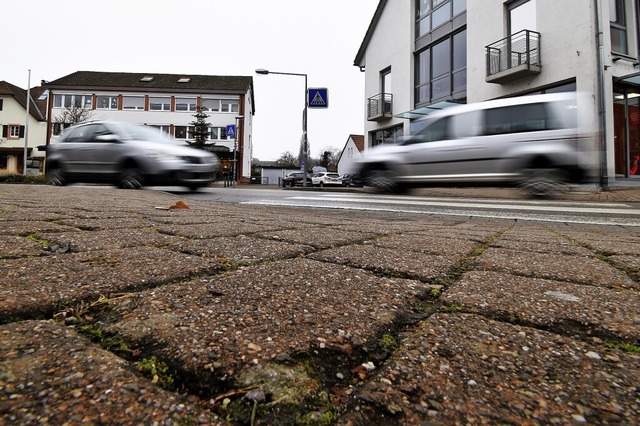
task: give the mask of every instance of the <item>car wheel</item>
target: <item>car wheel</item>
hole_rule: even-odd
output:
[[[50,169],[47,173],[47,184],[55,186],[63,186],[67,184],[67,181],[64,172],[61,168],[56,166]]]
[[[295,187],[295,182],[293,179],[290,183],[290,187]]]
[[[132,167],[126,167],[121,173],[118,182],[118,187],[122,189],[141,189],[144,183],[141,173],[136,168]]]
[[[553,168],[533,168],[524,170],[523,179],[520,186],[531,198],[550,198],[566,190],[566,184],[567,180],[565,172],[559,169]]]
[[[403,192],[403,188],[396,180],[396,174],[392,171],[388,169],[384,169],[380,169],[370,170],[368,174],[367,180],[369,185],[379,192],[386,193],[396,193]]]
[[[319,185],[322,189],[324,186],[324,182],[321,181]]]

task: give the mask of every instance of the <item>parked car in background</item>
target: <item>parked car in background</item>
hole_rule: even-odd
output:
[[[411,135],[398,145],[382,145],[368,150],[358,164],[364,183],[384,192],[400,192],[409,187],[433,184],[480,184],[519,185],[533,197],[546,197],[563,188],[566,183],[590,182],[595,177],[598,156],[592,131],[580,127],[587,124],[581,109],[580,97],[574,93],[561,93],[510,98],[457,106],[438,111],[412,123]]]
[[[356,174],[344,174],[341,176],[342,186],[353,187],[362,187],[363,185],[362,178],[361,180],[360,175]]]
[[[315,174],[312,178],[312,183],[314,186],[318,186],[322,187],[327,186],[342,186],[342,182],[341,178],[339,174],[334,172],[322,172]]]
[[[311,176],[307,173],[301,172],[291,172],[284,177],[281,182],[283,187],[289,186],[290,187],[298,186],[302,186],[306,175],[306,181],[309,186],[312,184]]]
[[[149,185],[186,186],[193,190],[206,186],[214,180],[214,176],[219,167],[219,161],[216,155],[206,151],[189,147],[167,136],[158,130],[146,126],[128,123],[102,121],[80,124],[66,129],[59,141],[46,146],[47,158],[46,170],[48,182],[54,185],[63,185],[74,182],[101,183],[114,184],[121,188],[136,189]]]

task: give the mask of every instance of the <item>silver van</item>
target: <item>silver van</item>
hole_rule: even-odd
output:
[[[375,147],[366,151],[358,165],[364,183],[383,192],[400,192],[408,187],[435,184],[475,185],[484,184],[521,185],[530,195],[540,197],[552,195],[566,183],[587,181],[595,177],[597,154],[592,133],[581,131],[579,124],[578,95],[571,93],[562,93],[511,98],[457,106],[438,111],[412,123],[411,135],[398,144]]]

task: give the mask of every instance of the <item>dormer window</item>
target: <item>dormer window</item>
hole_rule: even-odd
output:
[[[190,78],[186,77],[185,77],[178,79],[178,83],[186,83],[190,82]]]
[[[149,82],[153,81],[154,77],[150,76],[147,76],[143,77],[138,81],[143,82]]]

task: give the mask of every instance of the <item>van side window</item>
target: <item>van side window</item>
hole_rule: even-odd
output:
[[[560,119],[551,117],[547,113],[547,109],[543,103],[533,104],[518,105],[489,109],[485,111],[484,135],[493,135],[548,130],[556,129],[560,127]]]
[[[416,138],[413,138],[412,143],[417,143],[437,141],[450,139],[450,133],[449,129],[450,123],[450,117],[444,117],[440,119],[429,123],[429,124],[419,131]]]

